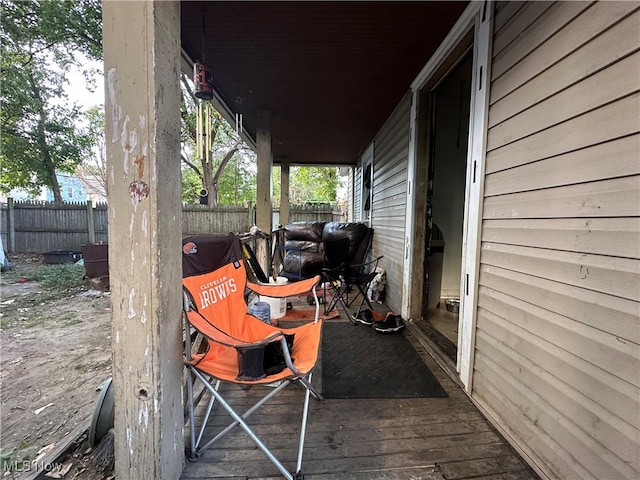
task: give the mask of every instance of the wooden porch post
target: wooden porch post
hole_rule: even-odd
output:
[[[290,184],[290,161],[287,159],[283,159],[281,163],[281,184],[280,207],[279,221],[282,226],[287,225],[290,220],[290,198],[289,194]]]
[[[113,373],[115,406],[115,447],[116,479],[178,479],[182,473],[184,458],[182,391],[181,260],[180,122],[180,8],[178,2],[153,1],[137,2],[119,2],[103,1],[103,11],[106,117],[107,173],[110,182],[108,195],[109,237],[109,258],[112,310]]]
[[[271,127],[270,123],[271,113],[265,110],[258,111],[256,138],[257,136],[257,175],[256,198],[256,225],[266,234],[270,234],[272,230],[272,167],[273,163],[271,135]],[[268,276],[269,273],[270,256],[265,242],[259,241],[257,245],[256,255],[263,269]]]

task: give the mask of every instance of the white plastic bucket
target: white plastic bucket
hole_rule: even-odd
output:
[[[271,313],[271,319],[278,319],[284,317],[286,313],[286,309],[287,299],[286,297],[281,298],[271,297],[260,295],[258,299],[262,302],[265,302],[269,304]],[[269,283],[272,284],[282,285],[288,283],[288,279],[285,277],[278,276],[275,280],[272,278],[269,279]]]

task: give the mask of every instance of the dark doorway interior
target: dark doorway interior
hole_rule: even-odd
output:
[[[457,312],[447,310],[447,299],[454,302],[460,298],[460,288],[466,176],[472,70],[472,54],[468,53],[448,75],[430,92],[429,111],[430,116],[428,185],[427,204],[427,217],[428,233],[425,248],[425,289],[422,308],[428,334],[449,358],[456,363],[459,319]],[[455,303],[449,307],[455,311]]]

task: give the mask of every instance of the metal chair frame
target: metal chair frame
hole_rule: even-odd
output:
[[[313,322],[296,328],[285,329],[260,323],[256,318],[244,316],[237,321],[259,322],[257,331],[264,339],[251,341],[235,338],[217,326],[215,319],[207,319],[203,312],[199,312],[194,297],[184,284],[183,305],[185,328],[185,365],[188,370],[187,379],[187,397],[189,404],[189,457],[195,459],[205,449],[214,445],[238,425],[254,442],[287,480],[303,479],[302,461],[309,409],[310,395],[321,400],[322,396],[311,383],[313,367],[308,366],[318,354],[316,350],[308,350],[306,371],[300,371],[292,357],[285,335],[290,334],[308,335],[305,343],[299,343],[297,349],[309,344],[319,349],[319,335],[321,324],[319,317],[320,306],[315,287],[320,281],[318,277],[286,286],[262,285],[246,282],[246,286],[260,294],[277,297],[280,291],[284,296],[311,291],[315,302],[315,318]],[[297,383],[305,389],[295,473],[290,472],[247,423],[247,419],[265,404],[292,383]],[[279,342],[286,367],[280,374],[252,379],[215,374],[216,351],[193,352],[194,344],[192,333],[200,334],[205,339],[207,348],[214,344],[223,345],[227,356],[233,348],[260,347],[275,342]],[[226,401],[220,390],[222,383],[226,382],[251,386],[266,385],[275,381],[281,382],[245,411],[239,413]],[[232,421],[209,439],[204,440],[204,433],[214,408],[217,403],[230,415]],[[211,395],[201,425],[196,427],[194,388],[198,380]],[[192,280],[199,286],[200,278]],[[194,242],[194,237],[189,237],[189,241]],[[305,350],[298,350],[299,354]]]
[[[376,274],[375,270],[383,256],[367,261],[359,263],[351,263],[348,258],[349,247],[347,238],[331,240],[325,242],[326,265],[323,271],[326,299],[326,285],[329,285],[331,292],[331,299],[325,303],[325,316],[340,303],[344,309],[345,313],[352,322],[354,321],[350,313],[350,308],[358,298],[363,297],[357,311],[366,303],[371,311],[373,308],[367,295],[366,290]],[[365,252],[365,258],[369,253],[371,245],[371,238]],[[354,296],[350,298],[351,291],[354,286],[357,290]],[[329,257],[337,252],[336,258]]]

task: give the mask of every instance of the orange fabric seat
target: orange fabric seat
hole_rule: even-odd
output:
[[[300,478],[310,394],[321,400],[320,395],[311,384],[312,372],[318,360],[323,322],[319,318],[319,304],[315,289],[320,280],[319,276],[296,283],[280,285],[265,285],[248,283],[239,239],[231,234],[190,237],[183,241],[183,262],[184,314],[186,330],[184,363],[191,373],[187,377],[191,452],[192,456],[217,441],[238,424],[249,435],[287,479]],[[249,427],[246,418],[292,382],[300,383],[305,389],[303,414],[295,476],[271,452]],[[315,317],[310,322],[294,328],[282,328],[265,323],[246,311],[245,288],[250,289],[261,295],[281,298],[310,292],[316,301]],[[225,400],[219,390],[221,381],[249,385],[272,384],[278,385],[253,407],[243,414],[236,412]],[[211,411],[216,401],[234,418],[232,423],[201,447],[200,443]],[[198,435],[195,423],[194,381],[200,381],[212,395]],[[202,336],[203,343],[196,353],[192,351],[192,329]]]
[[[316,365],[318,358],[318,351],[316,347],[320,341],[322,322],[310,323],[294,328],[284,328],[272,327],[250,315],[246,316],[243,322],[253,327],[248,328],[247,336],[241,337],[246,340],[242,342],[229,337],[223,338],[221,334],[212,327],[196,312],[188,312],[189,322],[208,339],[212,340],[209,344],[209,351],[205,354],[194,354],[191,361],[184,360],[198,369],[219,379],[247,384],[269,383],[280,380],[308,374]],[[252,345],[279,340],[282,334],[291,334],[295,335],[291,356],[298,374],[286,367],[282,372],[252,381],[236,379],[240,369],[236,347]],[[217,340],[213,340],[213,336],[217,336]]]

